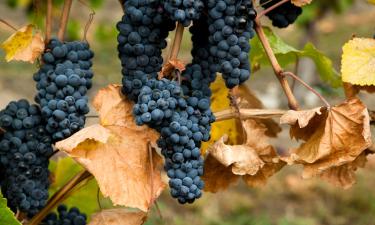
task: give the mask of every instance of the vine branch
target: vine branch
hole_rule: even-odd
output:
[[[331,106],[327,100],[318,92],[313,88],[305,82],[299,77],[293,73],[291,72],[283,72],[282,75],[285,76],[289,76],[293,78],[295,80],[299,82],[304,86],[310,91],[314,93],[329,109]]]
[[[261,42],[266,53],[269,59],[275,74],[279,81],[288,100],[289,108],[296,110],[299,108],[298,103],[287,80],[286,80],[285,76],[282,75],[283,71],[275,55],[267,38],[265,34],[258,16],[255,20],[255,29],[260,41]]]
[[[52,22],[52,0],[47,0],[47,5],[46,22],[46,30],[45,39],[45,43],[48,43],[51,38]]]
[[[32,218],[28,224],[29,225],[39,225],[41,221],[45,218],[48,213],[67,197],[75,187],[83,181],[89,179],[93,177],[87,170],[84,170],[76,175],[51,197],[46,206],[36,215]]]
[[[172,45],[170,54],[169,56],[169,60],[172,60],[177,58],[179,53],[182,40],[184,31],[184,27],[181,23],[177,23],[177,28],[176,28],[174,40]]]
[[[241,115],[241,119],[247,119],[252,118],[261,119],[265,119],[277,117],[281,117],[283,115],[288,112],[285,110],[281,110],[275,109],[277,110],[261,109],[239,109],[239,112],[235,111],[232,109],[228,109],[218,112],[214,113],[214,114],[216,118],[216,122],[222,121],[230,119],[237,118]]]
[[[61,41],[63,41],[67,25],[69,17],[71,7],[72,3],[72,0],[65,0],[64,3],[62,14],[60,20],[60,26],[58,32],[58,39]]]

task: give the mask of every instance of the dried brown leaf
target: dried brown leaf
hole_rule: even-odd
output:
[[[301,7],[309,4],[313,1],[311,0],[291,0],[292,4],[297,5],[295,6]]]
[[[45,46],[43,38],[41,33],[40,32],[36,32],[32,38],[31,42],[26,48],[21,51],[19,51],[14,55],[13,60],[17,60],[24,61],[32,63],[34,63],[37,58],[41,55],[44,50]]]
[[[264,107],[261,101],[257,98],[256,94],[249,89],[246,85],[241,85],[234,89],[234,94],[237,100],[237,104],[239,108],[244,109],[263,109]],[[266,135],[270,137],[276,137],[278,133],[282,130],[280,126],[272,119],[258,119],[254,120],[265,125],[267,129],[266,131]]]
[[[180,71],[178,72],[183,72],[186,68],[185,69],[185,65],[181,60],[177,59],[170,59],[162,68],[160,73],[159,74],[159,78],[164,78],[162,77],[170,78],[172,73],[176,70]]]
[[[100,120],[104,125],[94,125],[78,132],[66,140],[61,141],[56,144],[57,148],[66,152],[75,159],[94,175],[104,196],[110,197],[114,204],[137,208],[147,211],[154,201],[160,194],[166,185],[161,181],[160,169],[162,166],[162,159],[155,151],[152,155],[152,160],[149,152],[149,143],[155,143],[159,135],[153,130],[145,126],[139,127],[135,125],[131,113],[132,104],[120,96],[120,86],[111,85],[101,90],[95,98],[94,105],[100,114]],[[151,160],[153,164],[153,168],[151,168]]]
[[[311,134],[315,132],[318,127],[323,123],[326,117],[326,112],[325,108],[320,107],[315,109],[298,111],[290,110],[284,115],[280,118],[280,124],[287,124],[291,125],[290,136],[298,140],[302,139],[303,140],[308,140],[311,136]]]
[[[278,156],[274,148],[267,143],[268,139],[265,134],[266,130],[265,126],[253,120],[247,120],[243,122],[243,126],[246,132],[246,143],[242,145],[226,145],[225,142],[226,138],[223,137],[208,149],[209,155],[205,163],[205,170],[204,179],[206,183],[206,190],[214,192],[226,188],[237,180],[238,176],[242,176],[246,183],[250,186],[264,184],[268,178],[281,169],[286,164],[280,161]]]
[[[291,129],[296,136],[306,140],[299,148],[295,149],[291,155],[285,160],[289,163],[296,163],[304,165],[303,178],[309,178],[315,176],[321,175],[324,171],[351,163],[364,151],[372,145],[371,138],[369,115],[366,107],[358,98],[354,98],[336,106],[331,108],[327,113],[313,117],[305,127],[298,129],[296,125],[297,121],[291,125]],[[331,176],[336,170],[327,172]],[[321,121],[316,121],[315,118],[320,118]],[[351,168],[352,165],[348,165],[347,168]],[[345,169],[345,166],[338,169]],[[312,129],[310,131],[306,130],[308,128]],[[300,130],[301,134],[298,133]]]
[[[364,168],[367,161],[367,154],[368,153],[364,152],[358,156],[353,162],[348,163],[341,166],[330,168],[326,170],[320,174],[320,177],[330,183],[338,187],[343,187],[341,188],[347,189],[351,187],[352,185],[356,183],[356,177],[355,173],[358,168]]]
[[[204,190],[208,192],[215,193],[219,191],[227,189],[230,185],[236,183],[240,177],[240,176],[233,174],[233,173],[230,168],[226,167],[211,155],[209,154],[205,160],[205,165],[204,174],[202,178],[205,183],[205,185]]]
[[[119,209],[113,209],[103,210],[100,212],[93,215],[89,224],[90,225],[141,225],[145,222],[147,218],[147,214],[143,212],[129,212],[129,210],[125,209],[117,208]]]

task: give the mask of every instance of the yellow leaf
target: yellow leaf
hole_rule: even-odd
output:
[[[375,85],[375,39],[365,38],[355,38],[344,45],[343,49],[342,62],[342,80],[345,82],[350,83],[354,85],[366,86],[367,85]]]
[[[12,60],[17,60],[29,62],[33,63],[40,55],[44,50],[44,43],[43,38],[40,32],[34,32],[34,25],[28,25],[21,28],[17,32],[10,36],[7,40],[2,43],[0,47],[3,48],[6,53],[6,61],[8,62]]]
[[[298,148],[293,150],[291,155],[283,160],[291,164],[304,164],[303,178],[308,178],[322,175],[324,172],[337,174],[332,169],[336,167],[341,167],[334,170],[345,168],[343,166],[351,167],[349,164],[355,160],[368,148],[372,145],[370,127],[370,123],[368,111],[364,104],[358,98],[354,98],[334,107],[329,110],[325,111],[314,109],[309,112],[299,112],[289,113],[289,117],[293,116],[296,118],[283,121],[291,125],[291,136],[293,136],[306,141]],[[342,182],[343,186],[347,187],[348,182]],[[301,127],[301,121],[307,120],[308,123],[303,122]],[[331,177],[329,180],[333,180]]]
[[[297,5],[295,6],[301,7],[311,3],[313,1],[311,0],[291,0],[292,4]]]
[[[241,134],[237,131],[241,131],[241,125],[235,119],[231,119],[227,120],[213,123],[211,130],[211,139],[207,142],[202,144],[202,153],[204,154],[208,147],[210,146],[220,139],[224,134],[228,135],[227,143],[232,145],[241,143]],[[217,77],[214,83],[211,84],[211,89],[213,94],[211,100],[211,108],[213,112],[218,112],[230,108],[230,102],[228,96],[229,92],[225,85],[224,81],[221,77]]]
[[[147,214],[143,212],[130,212],[129,210],[125,209],[117,208],[119,209],[113,209],[103,210],[100,212],[93,215],[91,221],[88,225],[141,225],[145,222],[147,218]]]
[[[129,207],[138,208],[143,211],[147,211],[166,186],[161,179],[161,175],[160,171],[163,163],[161,157],[155,152],[149,150],[149,144],[154,144],[159,136],[157,132],[146,126],[140,127],[136,125],[132,116],[132,103],[128,100],[123,98],[120,92],[120,86],[110,85],[109,87],[101,89],[92,103],[100,115],[101,126],[97,124],[86,128],[76,133],[68,139],[61,141],[56,144],[57,148],[66,152],[89,171],[93,174],[97,181],[101,191],[105,197],[110,197],[112,201],[115,205],[123,205]]]
[[[208,149],[209,154],[206,160],[204,174],[202,179],[206,182],[205,191],[216,192],[220,190],[225,189],[231,184],[237,181],[239,177],[242,177],[246,184],[250,186],[257,186],[264,185],[269,177],[281,169],[286,164],[280,161],[275,149],[270,145],[268,143],[268,138],[266,135],[266,127],[262,124],[250,119],[243,122],[243,125],[246,132],[246,143],[242,145],[229,145],[225,144],[226,137],[223,137]]]
[[[375,4],[375,0],[368,0],[369,3],[374,4]]]

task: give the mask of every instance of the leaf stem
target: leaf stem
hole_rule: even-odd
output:
[[[175,30],[175,35],[171,50],[169,57],[169,60],[177,59],[179,53],[182,40],[184,31],[184,27],[181,23],[177,23],[176,32]]]
[[[62,14],[60,20],[60,26],[58,32],[58,39],[61,41],[63,41],[69,17],[71,7],[72,3],[72,0],[65,0],[64,3]]]
[[[258,16],[255,21],[255,29],[260,41],[261,42],[266,53],[269,59],[275,74],[279,81],[283,89],[283,90],[287,97],[289,105],[289,108],[296,110],[299,108],[298,103],[285,77],[285,76],[282,75],[283,71],[275,55],[267,38],[265,34]]]
[[[47,0],[47,5],[46,22],[46,30],[45,39],[45,43],[48,43],[51,38],[52,22],[52,0]]]
[[[276,110],[262,109],[239,109],[239,113],[235,111],[232,109],[228,109],[226,110],[221,111],[214,113],[214,114],[216,118],[216,122],[218,122],[235,118],[238,118],[240,114],[241,115],[241,119],[247,119],[251,118],[260,119],[265,119],[277,117],[281,117],[283,115],[287,112],[286,110],[282,110],[274,109]]]
[[[39,225],[41,221],[45,218],[48,213],[66,198],[71,192],[75,187],[83,181],[89,179],[93,177],[87,170],[83,170],[75,176],[69,181],[59,190],[52,196],[45,207],[36,215],[32,218],[28,224],[29,225]]]
[[[260,18],[273,10],[278,7],[286,3],[287,2],[291,1],[289,0],[283,0],[279,2],[264,10],[260,13],[259,13],[258,17]]]
[[[304,86],[310,91],[314,93],[329,109],[331,106],[327,100],[318,92],[313,88],[305,82],[299,77],[293,73],[288,71],[287,72],[283,72],[282,75],[290,76],[291,77],[295,80],[299,82]]]
[[[0,18],[0,22],[4,24],[15,31],[17,31],[17,28],[16,28],[8,22],[5,20]]]

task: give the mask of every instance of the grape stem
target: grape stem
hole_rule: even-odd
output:
[[[283,71],[276,57],[266,36],[262,27],[259,16],[255,19],[255,29],[260,41],[261,42],[266,53],[269,59],[275,74],[277,77],[279,81],[288,100],[289,106],[290,109],[297,110],[299,109],[298,103],[286,78],[282,75]]]
[[[316,95],[329,109],[331,107],[328,101],[317,91],[305,82],[299,77],[293,73],[288,71],[281,74],[284,76],[289,76],[293,78],[294,80],[299,82],[304,86],[310,91]]]
[[[60,20],[60,26],[58,32],[58,39],[61,41],[63,41],[69,17],[71,7],[72,3],[72,0],[65,0],[64,3],[63,9]]]
[[[69,181],[51,197],[46,206],[36,215],[32,218],[28,224],[29,225],[39,225],[49,212],[54,208],[60,203],[67,198],[74,188],[82,182],[89,179],[93,178],[93,176],[86,170],[84,170],[80,172]]]
[[[285,4],[285,3],[291,1],[289,0],[283,0],[279,2],[266,9],[259,13],[258,17],[260,18],[273,10],[282,5]]]
[[[240,114],[241,118],[241,119],[245,120],[250,118],[257,119],[267,119],[276,117],[280,117],[286,113],[288,112],[285,110],[281,110],[275,109],[276,110],[263,109],[239,109],[239,112],[236,111],[232,109],[228,109],[218,112],[214,113],[214,114],[216,118],[216,122],[227,120],[240,117],[239,116]]]
[[[177,28],[176,28],[174,40],[172,45],[170,54],[168,59],[171,60],[177,59],[179,53],[182,40],[184,31],[184,27],[181,23],[177,23]]]
[[[46,26],[45,43],[48,43],[51,38],[52,22],[52,0],[47,0],[47,5],[46,22]]]

